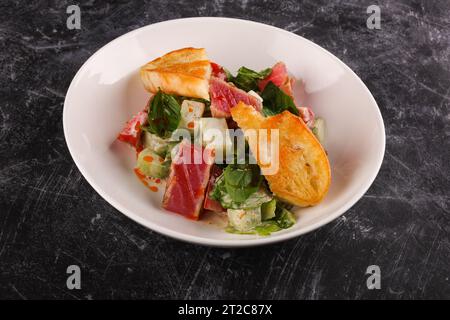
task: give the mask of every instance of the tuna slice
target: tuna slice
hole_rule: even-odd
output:
[[[148,117],[148,113],[146,109],[142,110],[130,120],[126,124],[118,136],[118,140],[128,143],[137,149],[139,148],[140,142],[141,131],[142,131],[141,127],[147,123]]]
[[[263,91],[266,85],[270,82],[272,82],[287,94],[292,97],[293,96],[292,87],[293,83],[296,82],[294,78],[289,77],[286,66],[283,62],[277,62],[272,68],[272,72],[264,79],[259,82],[258,86],[261,92]]]
[[[227,210],[223,208],[219,202],[210,198],[210,192],[214,189],[215,181],[221,174],[223,170],[218,166],[214,164],[211,170],[211,173],[205,197],[204,206],[203,204],[204,209],[216,212],[224,212]]]
[[[206,189],[210,176],[211,167],[214,162],[214,151],[190,143],[189,141],[185,140],[178,146],[178,150],[172,161],[171,170],[167,183],[162,206],[168,210],[185,216],[194,220],[198,220],[201,211]]]
[[[227,80],[227,76],[222,66],[219,65],[213,62],[209,63],[211,64],[212,73],[211,75],[225,81]]]
[[[262,108],[262,104],[258,99],[244,91],[216,77],[212,77],[210,81],[210,88],[211,112],[213,117],[222,118],[226,118],[231,116],[230,109],[237,105],[241,101],[248,105],[253,106],[259,112]]]

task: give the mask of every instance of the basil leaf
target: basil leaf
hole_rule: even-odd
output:
[[[148,126],[144,129],[151,133],[155,134],[162,138],[167,138],[178,127],[181,117],[180,109],[181,109],[180,105],[174,96],[166,94],[159,90],[153,98],[150,103],[148,114]]]
[[[226,191],[231,198],[234,202],[241,203],[248,199],[252,194],[259,190],[262,179],[262,176],[260,175],[259,168],[255,165],[229,165],[224,171],[224,177],[225,187]]]
[[[270,81],[266,86],[260,96],[263,98],[263,112],[265,116],[270,116],[275,115],[287,110],[294,114],[298,116],[299,112],[292,98],[284,92],[272,82]]]
[[[263,79],[267,77],[272,71],[271,67],[258,72],[245,67],[241,67],[238,72],[235,78],[227,71],[225,71],[228,81],[233,83],[239,88],[247,92],[251,90],[258,91],[258,81]]]
[[[226,190],[227,194],[231,197],[232,201],[236,203],[242,203],[248,199],[252,194],[258,190],[258,188],[256,185],[255,187],[241,188],[229,185],[230,184],[225,183]]]
[[[210,193],[211,198],[220,202],[224,208],[235,208],[233,209],[252,207],[252,208],[257,207],[271,199],[266,193],[261,191],[261,195],[258,194],[263,178],[257,165],[228,165],[225,169],[221,176],[216,179],[214,188]]]
[[[238,188],[248,186],[252,181],[252,172],[251,170],[243,169],[237,169],[235,170],[226,170],[225,172],[226,176],[225,174],[226,183]]]

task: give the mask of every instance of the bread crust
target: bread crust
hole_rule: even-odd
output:
[[[231,110],[232,117],[243,130],[254,129],[279,129],[279,170],[274,174],[265,176],[273,193],[281,199],[294,205],[304,207],[318,204],[325,196],[328,191],[331,181],[331,171],[328,158],[325,151],[320,143],[302,119],[287,111],[271,117],[264,117],[252,107],[241,102]],[[249,142],[250,148],[261,166],[262,174],[266,173],[264,167],[257,155],[258,146]]]
[[[174,50],[162,56],[157,58],[146,64],[146,65],[153,69],[163,66],[168,66],[174,64],[180,63],[180,62],[184,63],[188,63],[196,61],[208,60],[205,48],[199,48],[187,47],[175,50]]]

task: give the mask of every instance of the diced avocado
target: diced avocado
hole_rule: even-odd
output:
[[[187,129],[192,132],[194,131],[194,127],[197,120],[201,118],[205,109],[205,104],[201,102],[190,100],[184,100],[181,105],[181,111],[180,109],[181,116],[181,120],[178,128],[183,128]]]
[[[170,140],[161,138],[158,136],[149,132],[145,131],[143,142],[144,146],[144,148],[147,148],[151,150],[160,156],[165,156],[169,148],[169,141]]]
[[[290,211],[284,208],[281,208],[277,213],[277,223],[281,229],[286,229],[290,227],[296,223],[296,219],[294,214]]]
[[[230,227],[232,227],[236,230],[240,232],[245,232],[249,231],[253,229],[261,223],[261,211],[259,207],[258,208],[246,210],[242,209],[228,209],[227,211],[228,219]]]
[[[271,219],[275,217],[276,206],[277,202],[276,199],[272,199],[271,201],[264,203],[261,206],[261,217],[263,221]]]
[[[156,153],[150,148],[146,148],[140,152],[137,159],[137,167],[141,173],[147,176],[157,178],[164,178],[168,175],[169,171],[170,162],[166,161],[160,156]]]
[[[325,140],[325,121],[321,118],[316,118],[314,122],[314,126],[312,129],[313,134],[315,135],[321,144],[324,144]]]

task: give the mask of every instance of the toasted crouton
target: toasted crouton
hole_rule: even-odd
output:
[[[303,207],[315,205],[323,199],[329,188],[331,179],[330,165],[326,154],[322,146],[305,124],[302,119],[287,111],[271,117],[265,117],[252,107],[241,102],[231,110],[232,118],[244,131],[250,129],[279,129],[279,170],[273,175],[265,175],[265,166],[261,164],[257,151],[259,146],[249,141],[250,148],[269,184],[271,190],[277,197],[294,205]]]
[[[166,93],[196,98],[201,98],[209,100],[209,80],[211,76],[211,66],[206,54],[205,49],[201,48],[183,48],[169,53],[148,63],[141,68],[140,73],[145,89],[153,93],[157,92],[159,88]]]

